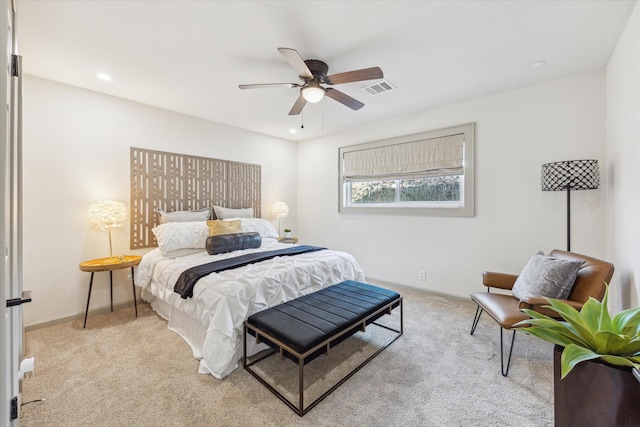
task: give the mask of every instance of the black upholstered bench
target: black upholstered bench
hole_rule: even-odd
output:
[[[251,315],[244,323],[244,344],[243,367],[300,416],[305,414],[399,337],[403,334],[402,297],[397,292],[354,281],[346,281],[295,299]],[[365,331],[366,326],[371,324],[388,329],[396,333],[393,339],[378,350],[312,403],[304,407],[304,365],[320,355],[328,353],[331,348],[358,331]],[[276,352],[298,363],[299,385],[299,404],[295,405],[250,367]],[[272,351],[248,363],[247,354],[247,334],[255,337],[257,343],[263,342],[272,347]],[[399,330],[374,322],[379,318],[390,313],[395,307],[400,307]]]

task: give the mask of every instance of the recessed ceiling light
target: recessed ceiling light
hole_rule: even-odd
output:
[[[532,64],[529,65],[534,68],[538,68],[543,66],[547,63],[545,61],[541,60],[530,63]]]
[[[109,75],[105,73],[98,73],[96,76],[100,79],[104,81],[111,81],[112,79],[113,78]]]
[[[290,128],[289,133],[293,134],[297,133],[297,130],[295,129],[291,129]]]

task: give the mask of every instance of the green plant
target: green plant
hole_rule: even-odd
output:
[[[291,232],[291,229],[289,229],[285,228],[284,231],[285,233],[290,232]]]
[[[555,310],[564,320],[557,320],[530,309],[523,309],[532,319],[519,322],[515,326],[532,325],[521,329],[525,332],[564,347],[561,357],[561,378],[565,377],[578,363],[596,358],[612,365],[640,368],[640,307],[632,308],[621,312],[611,318],[607,307],[608,291],[608,286],[602,302],[590,297],[579,312],[568,304],[557,299],[547,298],[550,306],[544,306]]]

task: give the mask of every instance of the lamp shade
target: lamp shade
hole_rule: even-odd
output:
[[[93,203],[89,209],[88,216],[91,225],[104,231],[108,230],[112,228],[123,227],[127,216],[127,208],[124,203],[110,200]]]
[[[271,206],[271,210],[270,213],[272,218],[280,219],[281,218],[285,218],[288,216],[289,210],[288,206],[283,202],[276,202]]]
[[[542,191],[582,190],[597,189],[599,185],[599,171],[598,160],[573,160],[542,164],[541,183]]]
[[[301,89],[301,93],[304,99],[308,102],[312,103],[316,103],[323,99],[325,94],[325,90],[319,85],[314,83],[310,83]]]

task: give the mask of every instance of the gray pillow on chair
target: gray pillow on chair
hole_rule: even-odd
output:
[[[573,261],[547,256],[540,252],[532,257],[530,259],[518,277],[513,287],[512,292],[513,296],[520,299],[528,296],[545,297],[564,299],[568,297],[576,280],[578,272],[584,261]]]

